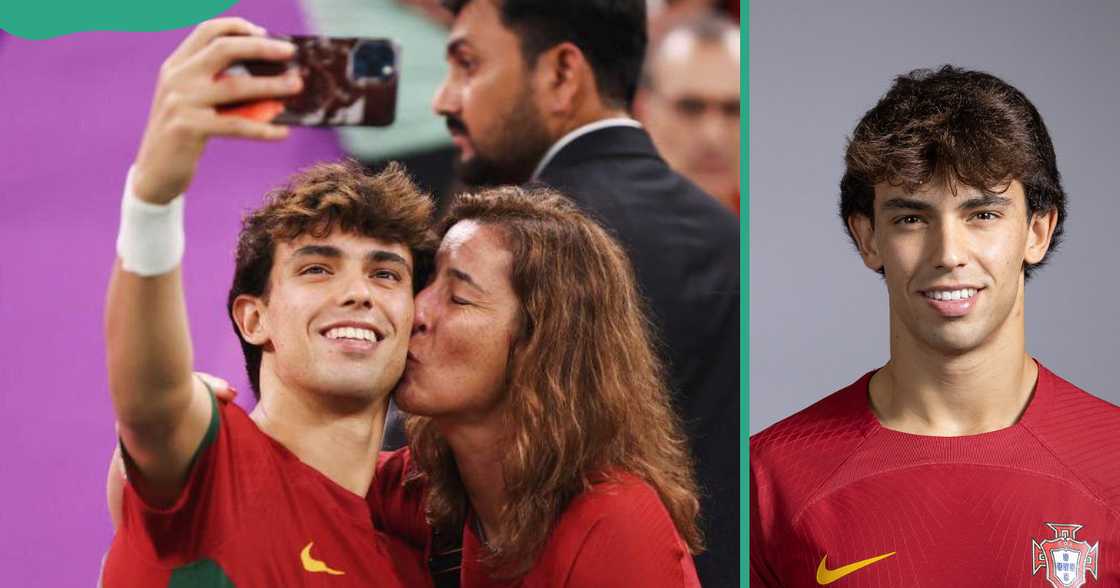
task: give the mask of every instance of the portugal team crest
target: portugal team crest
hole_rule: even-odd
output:
[[[1094,579],[1098,579],[1098,542],[1091,545],[1085,540],[1076,540],[1076,532],[1083,527],[1078,524],[1067,524],[1045,523],[1054,533],[1054,538],[1039,542],[1032,539],[1032,557],[1033,565],[1032,576],[1037,574],[1041,569],[1046,568],[1046,579],[1055,588],[1078,588],[1085,584],[1087,573],[1091,573]]]

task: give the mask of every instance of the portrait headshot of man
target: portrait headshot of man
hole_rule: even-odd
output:
[[[1054,76],[1068,60],[1107,62],[1090,40],[1119,48],[1103,29],[1074,46],[1049,42],[1015,57],[940,37],[946,15],[909,8],[907,19],[924,24],[905,33],[913,48],[886,55],[828,33],[836,14],[797,15],[777,10],[761,10],[778,28],[789,26],[835,51],[846,47],[867,60],[858,67],[806,52],[780,69],[759,65],[752,87],[784,88],[760,93],[753,109],[764,130],[750,139],[775,138],[752,163],[752,212],[768,219],[752,225],[752,282],[779,287],[752,286],[752,338],[769,344],[752,346],[750,470],[750,579],[758,586],[884,585],[1105,586],[1120,582],[1120,468],[1110,456],[1120,450],[1120,399],[1105,365],[1115,346],[1116,314],[1096,289],[1115,278],[1101,269],[1117,246],[1115,233],[1093,216],[1115,214],[1116,202],[1100,196],[1109,184],[1106,128],[1118,130],[1103,102],[1071,111],[1069,96],[1104,96],[1120,88],[1120,78],[1078,71],[1057,82]],[[1071,18],[1022,13],[1004,27],[988,28],[985,44],[1035,31],[1078,27]],[[820,88],[842,79],[827,106],[791,89],[811,70]],[[768,155],[780,148],[798,150],[797,175]],[[902,14],[888,10],[843,37],[858,36]],[[752,41],[775,52],[791,45],[778,36],[762,34]],[[1102,7],[1096,17],[1120,23],[1120,12]],[[781,124],[796,116],[805,122],[803,129]],[[981,553],[984,565],[963,565]]]

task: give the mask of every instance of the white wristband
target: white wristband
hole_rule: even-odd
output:
[[[183,199],[182,194],[164,205],[153,204],[141,200],[134,195],[132,187],[133,168],[129,169],[121,205],[121,219],[116,248],[124,270],[143,276],[154,276],[169,272],[180,265],[184,251],[184,230]]]

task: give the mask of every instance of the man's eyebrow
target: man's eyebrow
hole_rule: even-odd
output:
[[[343,257],[340,249],[336,247],[327,245],[318,245],[313,244],[300,247],[292,254],[292,258],[314,256],[318,257],[339,258]]]
[[[402,256],[394,252],[383,250],[374,250],[367,253],[365,257],[367,263],[371,264],[384,263],[394,263],[403,266],[407,271],[411,273],[412,269],[408,261]]]
[[[478,291],[484,294],[488,294],[488,292],[484,289],[467,273],[451,267],[448,272],[452,277],[468,284]]]
[[[996,194],[985,194],[982,196],[969,199],[960,204],[959,208],[963,210],[968,210],[980,208],[995,207],[1006,207],[1012,204],[1012,199]]]
[[[305,257],[323,257],[335,259],[339,259],[343,257],[343,252],[339,248],[329,245],[309,244],[299,248],[293,253],[292,258]],[[402,265],[410,272],[412,268],[408,261],[403,257],[395,252],[384,250],[375,250],[368,252],[365,256],[366,263],[394,263]]]
[[[933,205],[925,201],[919,199],[902,197],[895,197],[885,201],[882,206],[883,210],[913,210],[926,211],[934,209]]]

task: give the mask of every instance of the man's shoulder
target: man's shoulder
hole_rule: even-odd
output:
[[[1039,382],[1036,392],[1036,404],[1023,419],[1022,424],[1034,434],[1044,446],[1060,460],[1094,492],[1113,508],[1120,509],[1120,461],[1114,457],[1120,453],[1120,407],[1096,396],[1084,390],[1040,365]]]
[[[790,451],[803,451],[809,446],[821,443],[830,443],[850,437],[861,438],[866,432],[866,425],[870,422],[867,392],[871,372],[852,383],[834,392],[790,416],[783,419],[750,437],[750,447],[753,460],[757,450],[762,458],[771,453],[784,453]]]
[[[1066,443],[1083,442],[1095,447],[1120,447],[1120,407],[1085,390],[1040,365],[1039,370],[1039,379],[1036,389],[1036,404],[1024,419],[1024,424],[1033,431],[1049,439]]]
[[[251,438],[263,439],[265,435],[258,427],[244,408],[234,402],[222,400],[218,400],[216,407],[223,427],[229,432]]]
[[[216,441],[220,441],[213,458],[216,462],[212,466],[224,467],[250,475],[257,473],[264,475],[260,470],[277,467],[290,460],[284,459],[288,453],[283,446],[261,430],[245,409],[233,402],[219,401],[218,408],[220,419],[219,431]]]
[[[261,484],[273,483],[274,473],[260,471],[274,467],[278,462],[271,457],[282,455],[283,448],[259,429],[243,408],[234,403],[225,401],[214,401],[214,413],[209,427],[196,452],[184,486],[179,495],[168,507],[158,507],[147,504],[139,494],[130,495],[137,506],[148,515],[171,516],[198,502],[198,495],[224,489],[224,485],[216,484],[214,480],[234,476],[249,482],[259,478]]]
[[[852,384],[833,393],[810,406],[750,437],[750,470],[754,488],[761,491],[800,494],[806,494],[816,488],[855,452],[875,427],[875,419],[869,408],[867,396],[868,382],[872,374],[868,373]]]
[[[609,223],[621,221],[620,216],[638,217],[645,221],[685,222],[676,228],[687,233],[701,231],[722,242],[738,235],[739,227],[734,215],[696,185],[670,168],[660,156],[643,129],[628,127],[610,127],[589,133],[565,146],[543,170],[540,180],[559,190]]]

